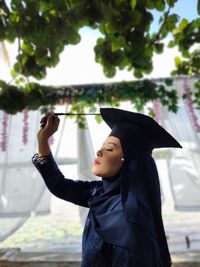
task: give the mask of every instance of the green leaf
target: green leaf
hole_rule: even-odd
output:
[[[154,45],[154,49],[157,54],[161,54],[163,52],[164,44],[162,43],[158,43]]]
[[[107,76],[105,77],[111,78],[115,76],[116,72],[116,68],[115,68],[111,66],[104,66],[103,70],[105,75]]]
[[[181,58],[177,56],[176,58],[175,56],[175,63],[178,68],[182,63],[182,62]]]
[[[81,38],[81,37],[78,32],[74,31],[76,30],[71,29],[67,34],[66,32],[67,36],[67,39],[70,44],[76,44],[80,42]]]
[[[124,46],[125,42],[125,38],[122,36],[120,36],[118,37],[112,41],[111,45],[111,49],[113,53],[114,52],[118,50],[122,47]]]
[[[13,69],[11,69],[10,74],[13,78],[16,78],[17,77],[19,73],[17,72]]]
[[[7,84],[6,83],[5,81],[1,80],[0,81],[0,88],[5,88]]]
[[[200,0],[198,0],[197,7],[198,14],[200,15]]]
[[[178,28],[175,28],[172,30],[172,34],[175,35],[182,33],[180,32],[182,31]]]
[[[198,18],[193,21],[195,28],[200,28],[200,18]]]
[[[172,86],[173,82],[173,80],[171,79],[165,79],[165,84],[168,86]]]
[[[29,44],[31,43],[24,42],[21,47],[22,51],[28,54],[33,55],[34,53],[33,47]]]
[[[114,33],[118,32],[118,29],[117,28],[112,25],[114,24],[109,23],[105,25],[103,32],[106,31],[104,32],[110,33]]]
[[[134,75],[135,77],[140,79],[141,77],[142,79],[143,75],[141,71],[142,70],[136,69],[134,71]]]
[[[168,44],[168,48],[173,48],[176,44],[174,40],[171,40]]]
[[[171,6],[171,7],[175,6],[173,5],[179,0],[167,0],[167,4]]]
[[[146,0],[146,3],[147,9],[154,9],[155,7],[155,3],[151,0]]]
[[[53,9],[49,11],[49,15],[50,14],[53,16],[57,16],[57,11],[54,9]]]
[[[115,0],[116,4],[119,5],[123,3],[125,1],[123,0]]]
[[[136,25],[140,24],[142,16],[140,12],[138,10],[134,10],[132,13],[132,22],[135,26]]]
[[[95,119],[98,124],[102,122],[103,120],[102,116],[97,115],[96,114]]]
[[[14,70],[17,74],[18,73],[21,71],[21,67],[20,63],[16,62],[14,65]]]
[[[53,7],[53,6],[51,2],[47,2],[43,0],[38,2],[40,3],[40,9],[42,13],[46,12],[52,9]]]
[[[131,0],[131,5],[132,9],[135,9],[137,2],[137,0]]]
[[[187,50],[182,50],[182,56],[186,58],[190,58],[191,55],[189,51]]]
[[[165,7],[165,3],[161,0],[157,0],[156,3],[156,9],[159,11],[164,11]]]
[[[188,20],[184,18],[184,20],[183,18],[179,25],[179,29],[182,31],[186,28],[188,24]]]

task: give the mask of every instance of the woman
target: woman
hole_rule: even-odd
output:
[[[153,149],[161,147],[182,147],[175,139],[150,117],[141,114],[113,108],[100,108],[102,117],[112,130],[99,151],[97,152],[92,171],[95,175],[102,177],[101,181],[84,182],[79,180],[75,181],[65,178],[58,168],[52,156],[48,143],[48,138],[57,130],[59,123],[59,117],[48,116],[47,122],[44,128],[40,129],[38,136],[39,152],[33,158],[33,162],[41,174],[47,186],[52,193],[58,197],[84,207],[89,207],[89,213],[86,222],[83,234],[82,247],[82,267],[166,267],[171,266],[171,261],[163,225],[161,211],[161,202],[160,189],[158,175],[155,163],[151,155]],[[43,118],[42,122],[47,118]]]

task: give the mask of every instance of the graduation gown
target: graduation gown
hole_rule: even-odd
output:
[[[85,225],[82,238],[82,260],[81,267],[148,267],[167,267],[171,265],[165,264],[159,256],[159,249],[154,249],[154,246],[157,246],[154,241],[146,235],[144,235],[144,240],[141,240],[141,246],[143,249],[139,251],[134,251],[122,246],[120,246],[112,242],[107,242],[99,235],[95,226],[96,224],[95,219],[90,209]],[[66,179],[59,169],[52,155],[50,155],[40,158],[35,154],[32,159],[33,163],[40,173],[44,180],[44,181],[50,192],[59,198],[84,207],[91,208],[90,204],[93,198],[94,198],[103,191],[103,185],[102,181],[92,181],[92,182],[76,180]],[[122,238],[126,229],[120,229],[118,236]],[[117,205],[121,205],[120,200]]]

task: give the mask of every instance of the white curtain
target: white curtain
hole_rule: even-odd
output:
[[[88,126],[87,119],[86,117],[85,123],[86,121],[85,128],[81,128],[77,127],[77,151],[78,159],[77,170],[78,176],[81,180],[90,181],[97,179],[99,179],[97,177],[93,175],[91,171],[93,162],[95,157],[93,146]],[[79,207],[80,220],[83,225],[84,225],[87,216],[88,210],[88,209],[83,207]]]
[[[20,227],[32,213],[37,214],[44,214],[50,212],[50,195],[44,184],[38,172],[31,163],[31,158],[37,150],[37,132],[39,128],[39,122],[41,115],[39,111],[29,111],[25,110],[15,115],[9,115],[0,110],[0,241],[2,241]],[[173,198],[173,204],[176,210],[187,211],[200,211],[200,205],[200,111],[193,106],[190,97],[187,101],[179,100],[179,109],[177,113],[169,112],[158,103],[155,104],[156,118],[182,145],[184,149],[169,149],[159,150],[155,153],[157,158],[167,161],[166,178],[170,184],[169,189]],[[78,173],[73,175],[73,179],[79,178],[85,180],[97,179],[91,173],[91,168],[94,157],[94,152],[89,129],[77,129],[77,139],[72,130],[66,122],[66,118],[61,118],[61,125],[57,134],[51,141],[53,154],[56,160],[59,165],[76,164],[78,159],[77,169]],[[184,78],[174,79],[173,87],[178,91],[179,97],[190,90],[194,90],[194,83],[196,79],[192,78]],[[80,208],[80,215],[81,222],[84,223],[88,210]],[[163,201],[168,199],[165,189],[163,191]],[[77,154],[69,152],[76,147]],[[73,138],[68,138],[70,132],[72,132]],[[161,165],[161,172],[164,170]],[[163,182],[161,179],[161,187]]]
[[[24,111],[15,115],[9,115],[2,111],[0,111],[0,185],[0,240],[4,239],[9,235],[20,227],[32,213],[42,214],[49,211],[49,203],[50,198],[48,192],[45,188],[44,184],[37,171],[33,166],[31,162],[31,158],[35,152],[37,143],[36,142],[37,132],[39,125],[39,121],[41,116],[40,112],[23,110]]]
[[[167,161],[169,181],[170,183],[175,209],[178,211],[200,211],[200,110],[197,110],[192,102],[189,93],[188,98],[184,100],[180,98],[178,113],[168,112],[166,108],[160,107],[158,111],[161,123],[182,145],[184,149],[165,149],[165,156]],[[182,77],[184,78],[174,80],[173,87],[177,89],[179,96],[194,90],[194,84],[197,78],[192,78]]]

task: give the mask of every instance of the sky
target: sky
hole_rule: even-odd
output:
[[[198,17],[197,8],[198,0],[179,0],[175,5],[172,11],[176,13],[176,12],[178,13],[183,17],[187,18],[189,21],[195,18],[196,17]]]
[[[189,22],[190,21],[195,18],[198,17],[197,8],[197,0],[180,0],[173,6],[175,7],[171,8],[170,14],[176,13],[180,15],[181,18],[187,18]],[[159,19],[159,12],[153,12],[153,13],[155,20],[153,24],[152,25],[152,30],[154,30],[157,28],[157,24]]]

